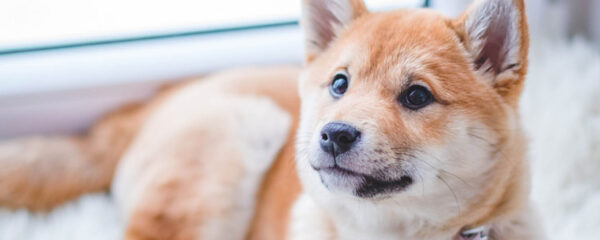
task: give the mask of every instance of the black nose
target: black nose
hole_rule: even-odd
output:
[[[356,129],[348,124],[336,122],[332,122],[327,124],[322,128],[321,135],[320,145],[323,150],[324,151],[335,156],[343,153],[351,149],[353,145],[357,142],[360,136],[360,132]]]

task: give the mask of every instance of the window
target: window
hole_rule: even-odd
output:
[[[0,39],[0,53],[19,52],[63,46],[108,42],[115,42],[126,39],[142,39],[161,36],[181,35],[182,33],[197,32],[226,28],[261,25],[288,22],[297,20],[301,0],[257,0],[251,1],[235,0],[118,0],[24,0],[22,1],[6,1],[0,4],[0,27],[3,33]],[[420,0],[371,0],[367,2],[371,8],[378,9],[405,7],[418,7],[424,3]]]
[[[0,2],[0,125],[0,138],[28,134],[64,133],[82,131],[105,113],[127,102],[138,101],[148,98],[165,82],[201,75],[220,69],[246,65],[300,63],[302,59],[302,38],[297,22],[300,10],[300,0],[56,0],[12,0]],[[425,2],[420,0],[366,0],[371,9],[410,7],[419,7]]]

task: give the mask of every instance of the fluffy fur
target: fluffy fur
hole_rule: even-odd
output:
[[[284,189],[277,179],[283,177],[266,171],[278,166],[285,170],[283,178],[293,172],[290,164],[273,163],[275,159],[282,158],[291,163],[292,149],[284,146],[293,140],[298,101],[295,88],[298,71],[296,67],[281,66],[269,69],[240,69],[213,75],[200,81],[193,81],[164,91],[153,101],[143,106],[127,107],[100,121],[86,137],[63,136],[0,141],[0,163],[6,166],[0,172],[0,203],[10,207],[24,206],[36,210],[47,209],[83,193],[105,189],[112,182],[111,192],[117,204],[119,215],[118,222],[125,223],[124,238],[132,240],[153,239],[239,239],[248,234],[252,223],[273,221],[272,214],[276,209],[264,209],[255,199],[277,198],[284,207],[286,203],[280,196],[280,191],[299,191],[292,181],[287,181]],[[30,237],[12,227],[19,225],[10,224],[5,233],[11,237]],[[268,191],[258,190],[264,179],[272,179],[277,184]],[[269,231],[254,233],[261,239],[262,234],[273,234]],[[295,195],[289,195],[288,206],[292,204]],[[99,154],[97,148],[106,150]]]
[[[600,142],[599,111],[596,109],[600,94],[600,69],[593,67],[600,64],[600,56],[589,43],[580,39],[573,42],[559,41],[549,41],[541,37],[532,39],[536,44],[532,46],[530,69],[521,104],[524,127],[531,141],[529,155],[532,161],[532,196],[546,226],[549,238],[553,240],[573,239],[588,240],[597,240],[599,224],[598,220],[600,188],[596,173],[600,170],[600,157],[596,147]],[[77,199],[47,213],[34,213],[23,209],[14,211],[6,209],[0,210],[0,239],[49,240],[85,239],[96,240],[119,240],[125,226],[110,195],[104,194],[89,194]],[[556,109],[568,110],[570,113],[558,114]],[[573,79],[577,79],[577,84],[573,84]],[[299,204],[297,208],[305,208]]]
[[[479,1],[456,20],[452,20],[427,10],[404,10],[385,13],[367,13],[357,0],[348,5],[358,10],[348,9],[349,13],[364,12],[343,23],[344,31],[331,30],[336,37],[329,41],[326,49],[314,57],[308,56],[309,64],[300,79],[301,117],[297,143],[297,169],[307,197],[315,204],[298,203],[310,207],[298,212],[319,212],[329,219],[330,231],[340,239],[454,239],[462,229],[484,225],[490,226],[491,239],[543,239],[528,200],[528,163],[524,156],[525,142],[521,132],[517,108],[527,66],[528,33],[522,1],[492,1]],[[360,141],[349,151],[333,157],[320,149],[321,128],[331,122],[343,122],[361,130]],[[419,110],[410,110],[398,103],[399,94],[415,84],[428,87],[436,99],[434,103]],[[339,99],[332,98],[327,90],[334,76],[339,71],[345,72],[349,80],[349,90]],[[324,12],[339,13],[333,9],[321,9],[308,18],[308,22],[315,18],[330,19]],[[316,219],[293,216],[292,224],[310,226]],[[343,175],[322,170],[336,167],[343,169]],[[299,232],[317,231],[309,228]],[[308,5],[316,1],[306,0]]]
[[[257,191],[263,177],[285,142],[291,122],[289,115],[267,98],[222,94],[211,87],[201,84],[187,87],[165,102],[149,117],[139,135],[121,161],[114,180],[112,190],[116,200],[129,223],[127,235],[129,239],[241,239],[246,234],[253,212]],[[190,110],[188,103],[205,98],[211,101],[196,104],[197,110]]]
[[[410,27],[421,28],[420,23],[433,28],[429,33],[440,35],[429,40],[429,44],[442,44],[433,39],[444,39],[445,29],[455,30],[459,41],[437,48],[441,52],[419,50],[421,41],[398,43],[406,47],[395,61],[386,60],[386,56],[397,54],[374,40],[369,51],[386,54],[363,54],[359,42],[367,40],[371,32],[359,25],[372,27],[378,35],[393,36],[387,29],[394,28],[387,19],[404,20],[394,13],[374,15],[353,15],[356,21],[337,31],[324,48],[308,54],[309,67],[301,77],[300,91],[303,103],[297,162],[305,193],[297,198],[298,189],[289,170],[290,145],[290,132],[286,146],[280,151],[270,171],[265,172],[279,148],[277,144],[265,143],[265,150],[253,155],[249,149],[261,149],[261,145],[247,146],[261,140],[253,133],[244,134],[244,126],[259,126],[257,119],[248,108],[264,109],[263,114],[276,116],[281,113],[277,106],[286,109],[292,120],[297,118],[295,100],[276,94],[278,87],[259,90],[234,79],[253,79],[253,84],[263,78],[288,78],[296,73],[263,75],[247,72],[221,76],[219,83],[191,91],[194,85],[186,85],[156,106],[150,107],[144,123],[122,159],[113,188],[126,221],[125,235],[129,239],[187,239],[195,237],[241,237],[247,230],[249,239],[282,239],[285,234],[291,239],[321,238],[386,239],[452,239],[461,228],[481,224],[491,226],[493,239],[536,239],[535,215],[527,209],[527,165],[523,158],[523,139],[518,130],[517,107],[525,66],[526,39],[519,38],[518,62],[489,60],[495,57],[472,44],[471,30],[462,23],[476,15],[468,14],[446,25],[437,25],[443,18],[428,12],[402,12],[404,17],[417,23],[402,31],[410,38],[393,37],[389,39],[421,39],[422,35],[411,32]],[[358,157],[350,166],[356,171],[376,171],[382,179],[412,174],[416,183],[403,192],[385,192],[370,199],[357,200],[352,183],[322,180],[307,164],[322,157],[311,148],[312,134],[329,119],[338,119],[357,124],[365,133],[366,144],[361,146],[363,153],[383,155],[380,163],[395,171],[383,172]],[[396,126],[398,121],[384,121],[397,118],[387,112],[395,107],[381,100],[389,98],[379,87],[393,89],[399,86],[385,82],[395,73],[401,76],[407,70],[424,74],[418,79],[432,88],[442,103],[456,104],[463,110],[453,114],[439,114],[443,109],[438,106],[423,114],[439,113],[417,122],[410,116],[397,120],[412,127]],[[360,65],[345,69],[353,76],[354,89],[352,94],[361,94],[361,90],[371,90],[362,98],[365,102],[344,102],[345,106],[324,110],[325,95],[318,97],[320,81],[327,81],[327,69],[341,59],[366,58],[369,66],[380,66],[384,69],[363,70]],[[473,82],[458,74],[451,79],[467,81],[468,85],[455,84],[466,90],[473,99],[463,101],[477,104],[460,105],[461,100],[451,92],[452,87],[436,78],[450,70],[456,74],[469,68],[431,70],[428,61],[443,59],[453,55],[454,43],[464,44],[462,54],[460,46],[454,62],[475,61],[482,50],[490,67],[477,72],[477,62],[473,62],[476,87],[468,88]],[[401,150],[418,148],[419,152],[408,155],[435,162],[433,166],[409,158],[397,163],[385,157],[390,151],[373,147],[402,144]],[[284,143],[287,124],[294,130],[295,122],[288,123],[283,113],[272,135],[265,134],[266,139]],[[198,98],[218,100],[234,112],[222,112],[216,104],[201,105],[202,111],[189,111],[187,104]],[[509,162],[476,162],[496,150]],[[222,196],[218,202],[200,197],[204,191],[210,196]],[[228,223],[243,220],[234,226],[206,220],[216,218]],[[43,200],[14,202],[13,206],[33,204]],[[204,140],[210,140],[210,151],[200,151],[198,147],[205,147]],[[469,126],[473,127],[475,136],[460,132]],[[449,159],[461,162],[463,167],[457,168],[448,163]],[[405,68],[395,70],[387,64],[398,62]],[[261,94],[275,100],[278,106],[260,98]],[[221,161],[208,162],[202,159],[220,159],[218,154],[226,152]],[[373,85],[364,85],[369,74],[373,74]],[[272,227],[291,220],[287,234],[284,226]],[[229,114],[237,114],[241,122],[231,121]],[[473,173],[478,169],[487,169],[486,176]],[[296,198],[291,218],[285,216]],[[222,161],[227,162],[225,171],[209,171],[222,167]],[[499,98],[484,98],[482,94],[493,95],[495,90]],[[523,37],[524,24],[519,23],[519,36]],[[11,143],[6,143],[4,151],[10,153]],[[284,180],[286,186],[276,186],[278,180]],[[12,191],[3,198],[10,203]],[[366,119],[355,118],[354,114],[370,117]],[[83,187],[74,191],[94,191]],[[172,118],[175,114],[191,118]],[[169,123],[166,130],[161,129],[164,123]],[[253,215],[252,222],[243,221]],[[226,129],[235,129],[232,136]],[[453,132],[446,141],[446,132]],[[229,151],[214,151],[221,147]],[[173,167],[176,171],[161,171]],[[586,209],[596,209],[592,203]],[[471,155],[459,154],[458,149]],[[437,127],[448,130],[436,132]],[[591,78],[599,73],[591,71]],[[233,90],[222,86],[235,86]]]

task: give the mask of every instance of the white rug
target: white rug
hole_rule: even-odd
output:
[[[545,221],[550,239],[555,240],[575,239],[580,240],[600,240],[600,52],[581,39],[575,39],[571,44],[531,40],[531,64],[521,108],[524,126],[531,138],[530,149],[533,177],[532,195]]]
[[[121,220],[119,219],[116,207],[108,195],[104,193],[87,195],[54,210],[47,214],[32,214],[25,210],[21,210],[14,212],[6,210],[0,210],[0,240],[119,240],[123,230],[123,225]]]
[[[600,227],[600,53],[582,40],[576,40],[571,43],[539,41],[532,38],[531,64],[524,96],[522,100],[522,112],[524,125],[531,139],[530,152],[533,167],[533,197],[546,223],[549,235],[552,240],[576,239],[581,240],[597,240]],[[24,210],[14,211],[0,210],[0,240],[118,240],[123,231],[123,225],[115,206],[107,194],[100,193],[84,196],[47,214],[32,214]]]

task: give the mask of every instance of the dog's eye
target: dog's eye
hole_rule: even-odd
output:
[[[334,77],[329,89],[330,89],[330,93],[334,98],[338,98],[340,97],[347,91],[349,83],[348,82],[348,78],[346,74],[344,73],[337,73]]]
[[[400,102],[406,107],[412,110],[417,110],[426,106],[433,101],[433,96],[431,92],[426,88],[422,86],[418,85],[413,85],[403,92],[400,96]]]

